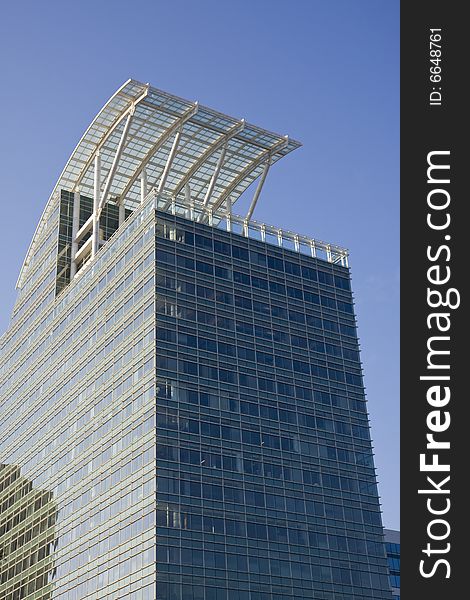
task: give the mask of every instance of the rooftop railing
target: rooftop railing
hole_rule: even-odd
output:
[[[156,209],[174,215],[180,216],[192,221],[207,224],[213,227],[235,233],[243,236],[324,260],[330,263],[337,264],[348,267],[348,260],[349,252],[345,248],[279,228],[234,214],[230,212],[223,212],[219,209],[216,213],[212,209],[194,201],[189,202],[160,193],[154,189],[148,195],[145,201],[146,203],[150,196],[154,198]]]
[[[187,219],[191,221],[204,224],[243,236],[320,259],[330,263],[348,267],[348,251],[344,248],[312,238],[288,231],[228,212],[224,212],[220,209],[216,212],[199,202],[183,200],[167,194],[159,192],[154,188],[146,196],[140,205],[128,218],[141,216],[154,209]],[[71,276],[70,282],[95,262],[91,250],[90,237],[81,248],[86,248],[87,252],[78,268]],[[121,226],[124,222],[128,222],[124,215],[124,211],[120,211],[119,222],[119,228],[107,241],[99,240],[99,251],[96,256],[101,256],[101,249],[106,246],[122,233]]]

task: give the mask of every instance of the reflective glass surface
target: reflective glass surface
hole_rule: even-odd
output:
[[[271,245],[158,212],[157,231],[157,596],[163,600],[283,600],[289,598],[390,598],[380,516],[348,269]]]
[[[385,543],[389,573],[390,586],[392,587],[393,596],[394,600],[399,600],[400,596],[400,552],[399,533],[394,531],[385,530]]]
[[[155,211],[149,210],[131,216],[124,227],[101,251],[99,257],[57,296],[55,280],[65,244],[56,246],[66,233],[63,226],[64,203],[54,210],[39,242],[16,304],[10,327],[1,339],[0,448],[0,598],[7,600],[26,599],[144,598],[155,599],[155,245]]]
[[[160,211],[150,201],[131,215],[116,232],[116,215],[109,211],[106,243],[70,284],[67,270],[71,195],[60,194],[37,235],[8,331],[1,337],[0,424],[0,598],[73,600],[108,598],[179,600],[391,599],[348,268]]]

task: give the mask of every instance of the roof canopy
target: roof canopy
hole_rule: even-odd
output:
[[[100,156],[100,207],[109,202],[123,203],[128,208],[135,209],[141,201],[145,179],[145,190],[153,188],[177,198],[190,194],[191,199],[215,211],[225,206],[230,207],[253,181],[261,175],[263,180],[270,165],[301,145],[298,142],[220,113],[191,101],[185,100],[134,80],[129,80],[115,93],[95,118],[73,152],[56,185],[39,224],[25,260],[18,282],[20,288],[23,273],[34,250],[35,243],[45,222],[55,193],[59,190],[79,191],[83,195],[93,197],[95,192],[94,176],[96,154]]]

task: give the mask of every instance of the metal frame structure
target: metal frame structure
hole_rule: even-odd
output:
[[[111,202],[119,206],[120,224],[124,218],[125,209],[136,210],[152,188],[178,201],[185,200],[202,206],[214,216],[221,208],[230,213],[232,205],[253,182],[260,177],[260,181],[246,218],[250,220],[269,170],[273,163],[300,146],[299,142],[268,131],[187,100],[175,96],[134,80],[128,80],[111,98],[98,114],[74,150],[57,183],[41,219],[24,262],[17,284],[20,288],[42,228],[55,205],[57,194],[62,189],[74,192],[74,218],[71,273],[75,275],[78,263],[96,254],[100,246],[99,219],[106,203]],[[80,194],[94,199],[93,214],[82,227],[78,227],[79,209],[75,207],[75,201],[79,203]]]
[[[207,210],[203,205],[174,198],[153,189],[144,202],[154,202],[155,209],[183,217],[192,221],[199,222],[207,217],[208,225],[221,229],[287,249],[345,267],[349,266],[349,251],[343,247],[289,231],[228,212],[221,211],[215,214],[212,209]]]

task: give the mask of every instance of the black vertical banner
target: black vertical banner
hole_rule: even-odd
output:
[[[467,407],[470,400],[465,380],[470,372],[470,331],[467,288],[470,232],[467,217],[470,201],[467,185],[470,173],[469,130],[469,104],[465,96],[469,85],[468,46],[470,38],[468,22],[464,16],[465,2],[428,1],[401,3],[401,263],[402,273],[401,296],[401,486],[401,594],[404,600],[427,599],[451,600],[467,596],[470,573],[466,540],[469,533],[470,491],[466,483],[469,478],[470,433]]]

